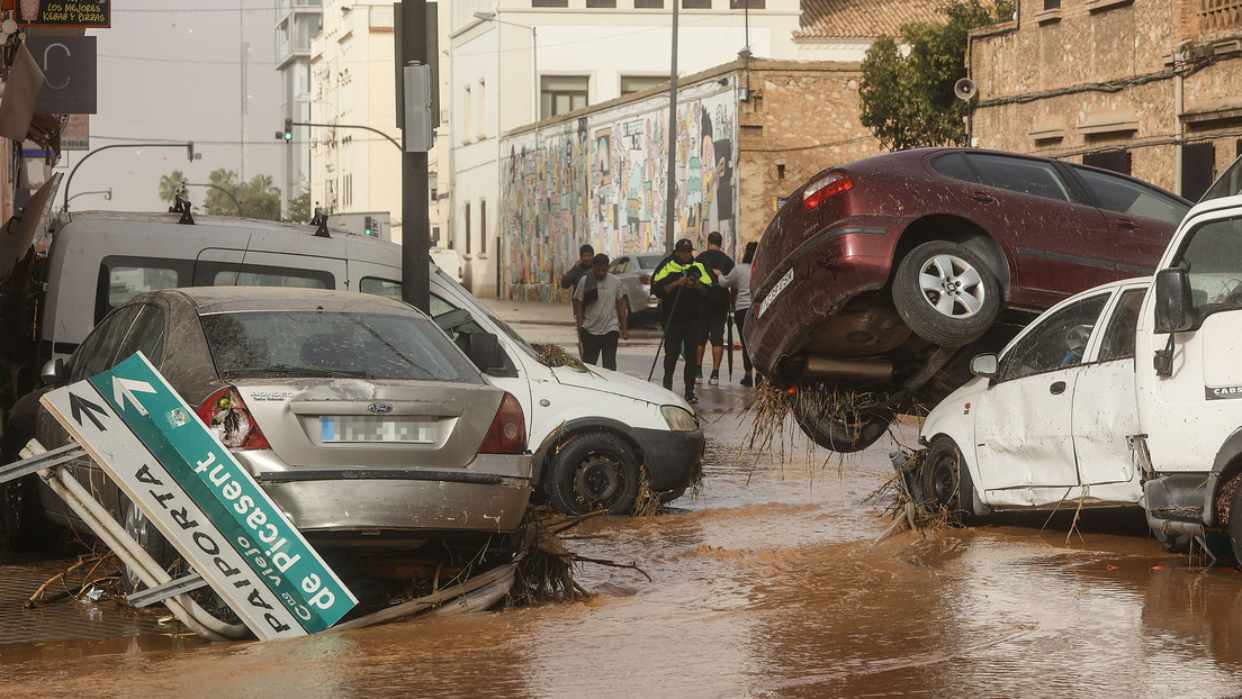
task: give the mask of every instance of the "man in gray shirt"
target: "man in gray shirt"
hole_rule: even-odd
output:
[[[628,319],[625,312],[623,290],[620,281],[609,273],[610,260],[607,255],[599,254],[593,258],[591,272],[582,276],[578,281],[573,297],[573,303],[576,322],[582,342],[582,360],[588,364],[597,364],[602,352],[604,369],[616,370],[616,357],[619,337],[628,338]]]

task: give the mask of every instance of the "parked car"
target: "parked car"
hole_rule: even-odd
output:
[[[488,383],[471,361],[429,318],[405,304],[375,297],[331,291],[217,287],[157,291],[136,296],[108,314],[75,351],[70,361],[52,360],[48,372],[48,386],[82,380],[141,350],[178,392],[308,538],[338,546],[370,546],[381,539],[394,546],[420,546],[430,535],[511,532],[521,523],[529,499],[532,471],[521,405],[514,396]],[[139,542],[160,541],[145,519],[107,480],[89,458],[73,464],[75,478],[96,486],[105,505]],[[71,438],[41,405],[36,416],[35,437],[48,449],[65,445]],[[43,489],[43,509],[52,521],[72,528],[77,519],[58,497]]]
[[[41,360],[68,356],[108,312],[143,292],[163,288],[242,285],[349,290],[401,300],[400,245],[334,230],[328,238],[314,236],[310,227],[223,217],[198,216],[194,225],[181,225],[176,214],[90,212],[76,214],[55,233],[48,261],[39,329]],[[514,396],[522,406],[526,431],[535,457],[534,478],[542,495],[564,510],[577,511],[603,507],[617,513],[631,512],[645,467],[650,489],[667,502],[682,495],[698,474],[705,441],[693,409],[679,395],[620,373],[597,369],[549,366],[512,328],[490,314],[457,280],[431,264],[431,315],[443,319],[464,344],[475,333],[498,335],[501,350],[495,366],[484,367],[486,380]],[[6,431],[6,455],[32,435],[33,401],[25,400],[14,407]],[[470,322],[445,317],[453,311],[465,311]]]
[[[651,277],[660,261],[664,258],[664,254],[642,254],[622,256],[614,259],[609,272],[621,281],[624,291],[628,310],[632,321],[644,322],[655,318],[658,314],[660,300],[651,291]]]
[[[971,364],[979,375],[954,392],[929,413],[920,431],[920,442],[928,446],[920,467],[911,478],[911,493],[927,507],[945,506],[968,517],[1003,509],[1052,509],[1067,502],[1137,507],[1142,494],[1141,474],[1133,458],[1128,438],[1139,433],[1135,388],[1135,338],[1141,309],[1151,278],[1138,278],[1096,287],[1057,304],[1028,326],[998,355],[977,356]]]
[[[997,349],[1036,314],[1079,290],[1150,271],[1191,203],[1136,179],[1100,169],[1039,158],[979,150],[921,149],[879,156],[821,172],[792,194],[765,231],[752,270],[753,308],[745,329],[748,348],[759,370],[780,384],[823,383],[848,386],[890,397],[870,413],[844,417],[832,411],[796,414],[800,425],[817,443],[839,451],[857,451],[882,436],[893,413],[917,403],[934,403],[966,379],[965,366],[974,349]]]

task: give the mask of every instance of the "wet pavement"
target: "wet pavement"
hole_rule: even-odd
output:
[[[599,594],[587,601],[424,621],[267,644],[209,644],[142,631],[130,638],[0,645],[0,695],[233,695],[259,693],[308,697],[348,695],[790,697],[927,695],[1000,696],[1232,696],[1242,694],[1242,576],[1232,568],[1204,570],[1164,551],[1146,535],[1137,512],[1087,512],[1067,544],[1070,515],[1017,517],[923,536],[907,533],[875,546],[872,542],[886,528],[877,505],[860,503],[890,476],[888,440],[853,458],[834,458],[795,439],[785,459],[757,457],[745,448],[747,391],[735,386],[702,389],[701,413],[710,439],[701,497],[676,501],[677,510],[653,518],[592,520],[579,528],[569,546],[586,556],[638,563],[654,580],[629,570],[583,567],[578,580]],[[645,337],[622,346],[622,369],[646,377],[655,341]],[[572,328],[527,325],[518,330],[535,341],[572,342]],[[895,430],[897,440],[913,442],[913,427]]]

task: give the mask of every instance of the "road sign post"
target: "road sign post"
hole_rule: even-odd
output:
[[[41,402],[131,499],[191,566],[261,640],[305,635],[329,628],[357,604],[357,600],[248,473],[140,352],[107,371],[45,395]]]

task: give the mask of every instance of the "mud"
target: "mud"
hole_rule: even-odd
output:
[[[1231,568],[1206,571],[1164,551],[1146,535],[1137,513],[1084,511],[1077,535],[1066,542],[1070,517],[1021,516],[925,535],[906,533],[878,545],[871,543],[885,528],[877,506],[858,505],[890,475],[887,440],[861,455],[839,461],[819,452],[798,452],[786,463],[741,450],[740,410],[747,400],[743,389],[703,387],[703,407],[711,441],[702,496],[654,518],[591,520],[575,531],[569,546],[582,555],[636,563],[653,577],[651,583],[634,571],[585,567],[578,580],[598,594],[587,601],[404,624],[267,644],[210,645],[144,630],[129,638],[0,645],[0,695],[154,695],[213,696],[263,693],[306,697],[363,695],[512,696],[932,696],[1231,695],[1242,690],[1242,575]],[[622,354],[623,368],[645,376],[651,355],[645,347],[629,347]],[[896,439],[911,443],[915,431],[901,425]]]

